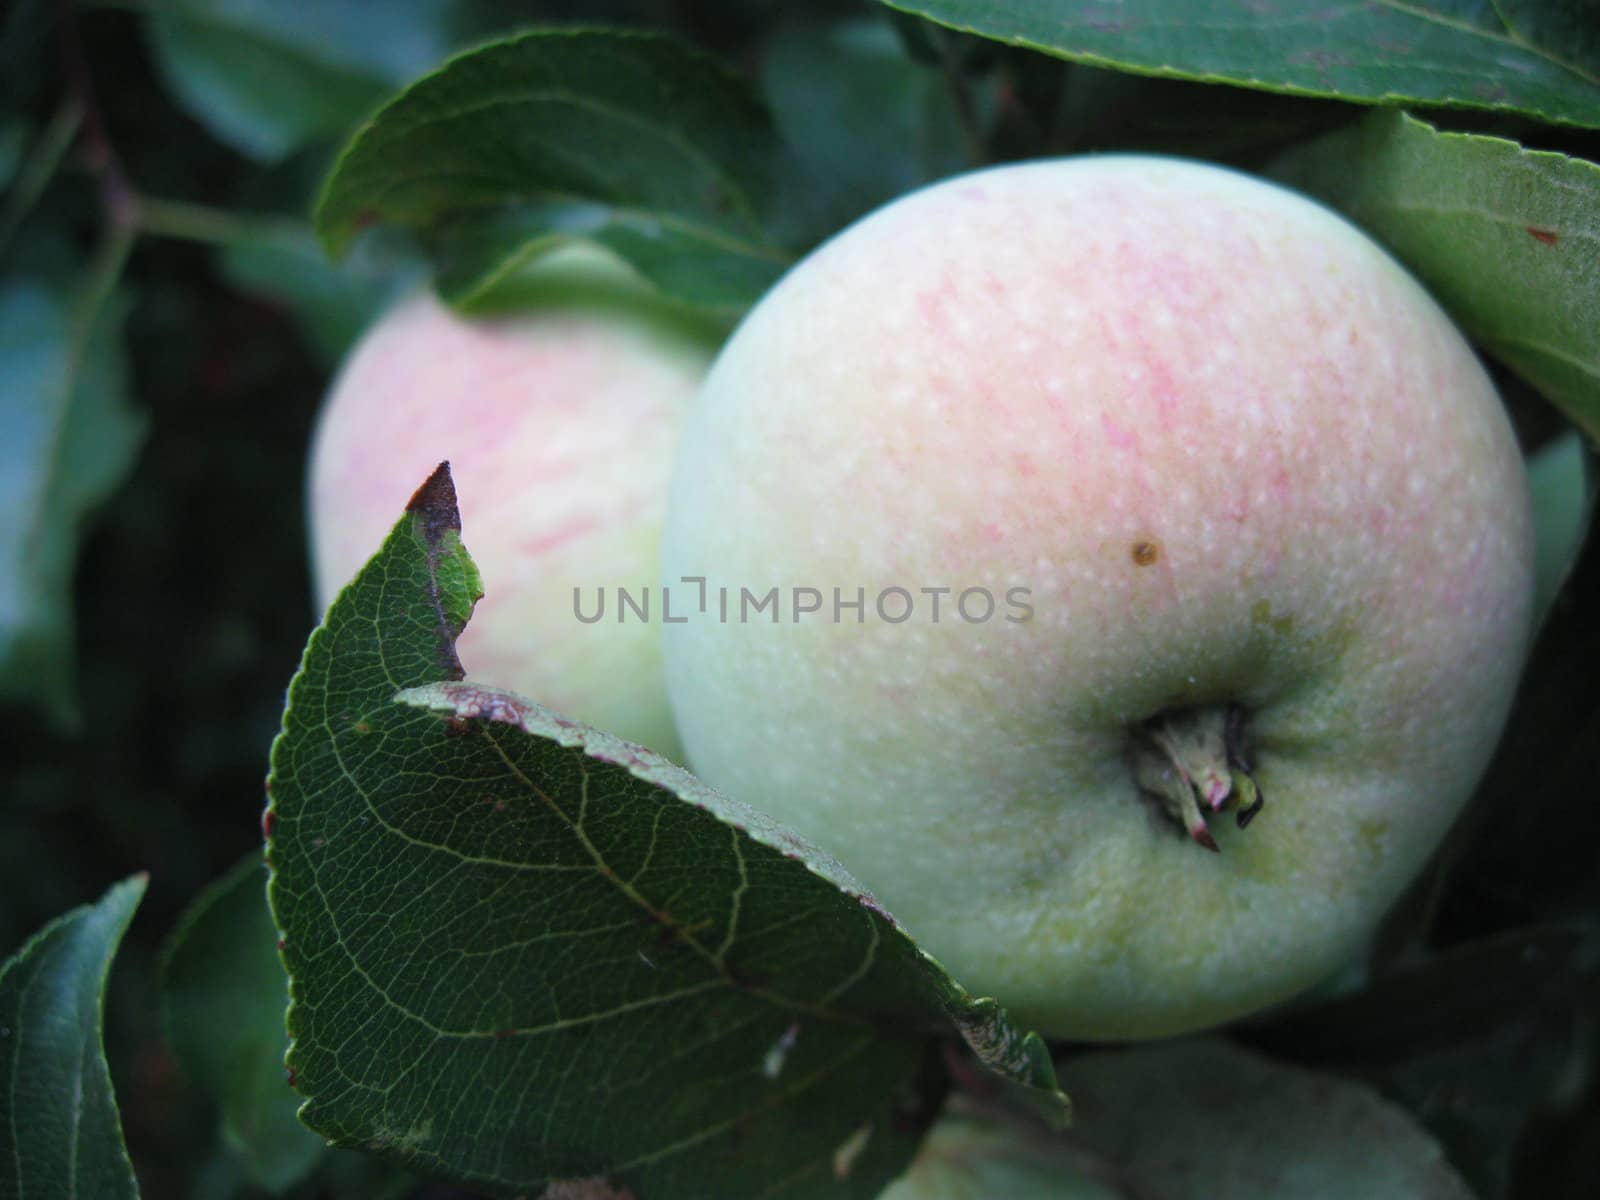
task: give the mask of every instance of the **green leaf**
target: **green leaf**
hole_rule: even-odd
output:
[[[509,694],[464,683],[453,645],[483,588],[461,543],[452,482],[443,466],[310,639],[271,758],[271,897],[291,978],[290,1061],[307,1123],[340,1145],[366,1147],[500,1196],[554,1186],[624,1189],[658,1200],[725,1195],[873,1197],[905,1165],[945,1086],[933,1035],[954,1025],[984,1062],[1028,1085],[1064,1114],[1042,1041],[1013,1028],[992,1001],[970,999],[831,859],[657,756]]]
[[[57,59],[52,58],[60,9],[46,0],[11,0],[0,14],[0,112],[22,113],[32,106]]]
[[[1418,1055],[1392,1066],[1360,1073],[1389,1097],[1414,1112],[1448,1151],[1482,1198],[1509,1198],[1525,1194],[1513,1188],[1526,1135],[1542,1117],[1570,1106],[1578,1077],[1593,1072],[1596,999],[1600,992],[1591,981],[1587,998],[1560,995],[1539,1014],[1503,1013],[1500,1023],[1473,1044]],[[1438,1103],[1441,1096],[1450,1096],[1450,1103]]]
[[[757,299],[791,261],[762,226],[776,141],[767,112],[743,81],[700,50],[661,35],[584,29],[531,32],[460,55],[401,94],[366,125],[345,151],[326,185],[317,213],[318,230],[332,254],[342,252],[361,228],[374,221],[392,222],[421,233],[447,298],[463,305],[545,249],[566,240],[587,239],[606,245],[667,294],[697,306],[736,312]]]
[[[797,230],[792,239],[798,245],[820,240],[867,212],[930,181],[970,168],[950,90],[942,74],[908,58],[891,25],[881,20],[854,19],[829,25],[791,27],[778,31],[768,45],[761,76],[789,157],[782,176],[805,184],[782,188],[776,198],[783,228]]]
[[[355,1198],[362,1200],[413,1200],[428,1193],[420,1189],[418,1178],[383,1159],[359,1151],[333,1150],[324,1154],[308,1188],[299,1189],[293,1194],[297,1200],[304,1195],[309,1200]]]
[[[0,115],[0,192],[10,188],[22,162],[24,149],[30,137],[29,125],[20,118],[8,115]]]
[[[985,139],[995,160],[1102,151],[1168,154],[1251,167],[1311,136],[1348,123],[1353,113],[1348,106],[1297,96],[1259,92],[1177,79],[1152,77],[1064,62],[1024,50],[1010,50],[1002,57],[1005,102],[997,107],[995,124]]]
[[[285,1083],[287,980],[276,949],[277,934],[265,896],[265,874],[259,853],[252,853],[202,893],[189,907],[170,940],[163,959],[161,995],[166,1036],[182,1067],[205,1100],[219,1111],[225,1137],[241,1149],[255,1182],[271,1191],[280,1193],[306,1174],[322,1155],[324,1142],[296,1119],[298,1100]]]
[[[1435,1143],[1404,1111],[1367,1086],[1281,1064],[1219,1040],[1194,1040],[1087,1054],[1067,1060],[1063,1067],[1082,1114],[1071,1141],[1097,1158],[1105,1177],[1117,1181],[1121,1195],[1159,1196],[1164,1200],[1314,1200],[1345,1196],[1362,1200],[1472,1200],[1472,1195]]]
[[[1537,1115],[1558,1108],[1593,1058],[1593,1000],[1598,944],[1593,930],[1574,923],[1529,927],[1451,948],[1380,976],[1360,992],[1296,1008],[1243,1033],[1253,1045],[1307,1064],[1359,1075],[1411,1109],[1451,1151],[1454,1160],[1484,1198],[1505,1196],[1521,1136]],[[1500,822],[1487,836],[1500,840]]]
[[[1571,928],[1560,925],[1519,930],[1431,954],[1382,975],[1360,991],[1305,1004],[1266,1018],[1243,1033],[1253,1045],[1270,1053],[1314,1066],[1393,1064],[1417,1055],[1469,1046],[1518,1015],[1518,1010],[1564,991],[1584,939]]]
[[[105,983],[115,951],[146,888],[146,878],[140,874],[112,887],[97,904],[80,908],[51,922],[0,968],[0,1200],[107,1200],[139,1195],[123,1139],[103,1047],[103,1008]]]
[[[34,211],[74,145],[82,120],[81,107],[74,101],[61,105],[48,123],[36,133],[21,120],[11,127],[19,139],[14,144],[16,159],[10,164],[0,161],[0,186],[4,188],[3,200],[0,204],[0,252],[10,249],[17,234]],[[40,258],[46,263],[52,258],[54,243],[52,238]],[[28,247],[32,253],[41,249],[35,244]],[[0,160],[4,159],[5,151],[0,149]]]
[[[156,60],[178,100],[219,139],[257,160],[277,160],[309,142],[342,138],[397,86],[436,63],[448,51],[447,24],[453,0],[386,0],[380,11],[367,0],[319,0],[314,4],[286,4],[270,0],[162,0],[149,14],[148,31]]]
[[[120,340],[122,307],[113,300],[88,321],[73,308],[64,289],[42,279],[16,277],[0,285],[0,446],[0,505],[8,516],[0,526],[0,698],[45,710],[60,726],[72,728],[78,721],[73,648],[72,581],[81,529],[89,513],[109,496],[128,473],[143,439],[144,421],[126,406],[126,372]]]
[[[1382,112],[1288,154],[1271,170],[1274,175],[1333,204],[1386,244],[1429,288],[1480,346],[1526,379],[1591,436],[1600,436],[1600,165],[1557,153],[1526,150],[1510,140],[1440,131],[1404,113]]]
[[[329,262],[308,226],[287,228],[230,241],[222,252],[222,270],[228,280],[245,291],[269,297],[291,307],[325,364],[336,365],[374,318],[403,291],[419,281],[423,269],[415,254],[394,243],[399,239],[365,238],[340,263]]]
[[[1541,625],[1571,573],[1592,524],[1595,502],[1594,483],[1582,437],[1573,431],[1559,437],[1530,457],[1528,471],[1536,533],[1535,585],[1535,611]]]
[[[1564,123],[1600,127],[1600,64],[1592,18],[1580,5],[1517,3],[1463,5],[1446,0],[1305,6],[1248,0],[1124,0],[1112,6],[1101,0],[1033,0],[1025,5],[994,0],[885,0],[892,6],[956,29],[1089,64],[1140,73],[1367,102],[1407,102],[1509,110]]]

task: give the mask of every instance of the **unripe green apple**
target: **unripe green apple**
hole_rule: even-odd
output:
[[[1066,1141],[1004,1114],[961,1103],[958,1098],[931,1127],[906,1171],[883,1192],[878,1200],[1117,1200],[1126,1195],[1095,1176],[1106,1168]],[[1251,1136],[1247,1129],[1236,1136]]]
[[[487,588],[457,648],[470,677],[524,694],[589,723],[677,758],[680,753],[661,676],[658,617],[618,619],[618,587],[637,599],[652,593],[659,570],[659,541],[671,456],[687,401],[699,386],[714,348],[709,330],[668,310],[619,265],[596,250],[574,246],[551,255],[502,294],[504,316],[466,319],[443,306],[429,291],[415,294],[379,318],[343,365],[319,419],[310,466],[310,517],[317,600],[324,608],[379,546],[418,484],[444,459],[452,461],[466,536]]]
[[[1431,854],[1472,790],[1502,728],[1529,638],[1532,538],[1525,470],[1501,403],[1469,346],[1419,285],[1356,228],[1301,196],[1228,170],[1167,158],[1113,156],[1006,166],[949,180],[889,204],[817,250],[760,302],[718,357],[679,443],[663,549],[664,580],[705,577],[706,611],[664,630],[668,688],[693,770],[830,849],[962,983],[1050,1035],[1096,1039],[1167,1035],[1224,1021],[1301,992],[1346,961]],[[777,586],[779,613],[755,608]]]

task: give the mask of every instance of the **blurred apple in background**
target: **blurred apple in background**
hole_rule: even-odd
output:
[[[468,318],[445,307],[431,292],[416,293],[379,318],[343,364],[320,417],[310,464],[310,514],[316,599],[323,610],[385,538],[417,485],[443,460],[451,461],[463,519],[463,537],[487,587],[457,649],[470,678],[527,695],[564,713],[677,758],[680,754],[661,678],[658,609],[645,622],[630,609],[619,622],[617,589],[656,600],[659,540],[671,457],[686,406],[702,379],[722,329],[662,304],[646,286],[602,251],[576,244],[553,252],[495,294],[494,304]]]

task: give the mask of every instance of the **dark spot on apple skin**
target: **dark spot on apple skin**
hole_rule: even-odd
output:
[[[1160,559],[1160,547],[1155,541],[1147,539],[1140,539],[1132,544],[1130,551],[1130,556],[1134,564],[1141,567],[1147,567],[1155,564]]]
[[[1555,232],[1529,226],[1525,229],[1535,240],[1545,245],[1555,245],[1558,241],[1558,236]]]

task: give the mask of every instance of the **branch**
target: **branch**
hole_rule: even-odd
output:
[[[81,140],[86,164],[97,180],[103,210],[113,230],[136,228],[139,216],[139,195],[132,186],[110,139],[96,95],[82,42],[76,6],[73,0],[58,0],[62,52],[69,96],[81,112]]]

